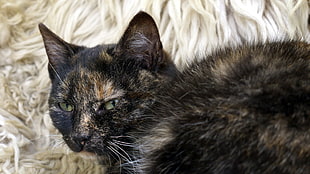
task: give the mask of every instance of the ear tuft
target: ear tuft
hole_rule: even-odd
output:
[[[139,12],[131,21],[128,27],[120,40],[117,45],[115,49],[115,54],[119,56],[128,58],[133,59],[141,64],[142,68],[152,70],[156,70],[162,62],[163,58],[163,52],[162,45],[157,27],[155,22],[151,16],[144,12]]]

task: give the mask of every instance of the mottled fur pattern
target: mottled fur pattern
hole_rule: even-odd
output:
[[[196,63],[181,74],[166,90],[162,90],[157,96],[151,111],[153,118],[158,121],[147,136],[142,139],[143,173],[242,173],[306,173],[310,171],[310,117],[310,46],[306,43],[290,41],[289,42],[269,43],[222,50],[208,57],[204,61]]]
[[[143,12],[135,17],[118,43],[111,45],[101,45],[91,48],[70,44],[64,41],[42,24],[39,27],[42,34],[46,50],[49,60],[49,64],[48,68],[52,85],[49,102],[51,118],[56,128],[61,132],[66,143],[73,151],[80,152],[91,152],[103,158],[104,162],[112,165],[118,161],[130,162],[134,160],[131,154],[134,138],[128,133],[137,132],[149,122],[150,117],[144,115],[143,110],[154,102],[154,93],[161,89],[162,85],[170,80],[174,75],[177,70],[167,54],[163,51],[156,25],[152,18]],[[116,102],[114,108],[110,109],[106,108],[107,103]]]
[[[50,101],[50,114],[55,126],[59,129],[69,147],[76,152],[90,152],[106,158],[107,162],[117,167],[109,169],[109,173],[224,173],[305,173],[310,170],[310,139],[309,135],[310,95],[310,46],[304,42],[287,41],[244,46],[219,50],[201,61],[192,64],[188,69],[181,73],[176,70],[174,65],[162,48],[155,22],[150,16],[144,13],[139,13],[134,18],[118,43],[114,45],[103,45],[92,48],[81,47],[67,43],[47,29],[44,25],[39,25],[49,59],[49,70],[52,86]],[[106,107],[112,100],[113,106]]]

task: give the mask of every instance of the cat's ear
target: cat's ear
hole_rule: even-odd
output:
[[[46,51],[49,61],[48,69],[49,69],[50,76],[53,78],[61,69],[65,69],[62,67],[70,66],[70,58],[81,49],[81,47],[68,43],[62,39],[54,33],[47,28],[44,24],[40,23],[39,25],[39,29],[41,33]]]
[[[127,58],[133,59],[139,63],[143,68],[151,70],[155,70],[159,67],[163,60],[163,52],[162,45],[157,27],[155,22],[151,16],[144,12],[139,12],[131,21],[128,27],[124,33],[120,40],[116,46],[114,51],[116,55]]]

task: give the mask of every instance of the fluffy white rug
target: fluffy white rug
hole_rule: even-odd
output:
[[[143,10],[152,15],[158,24],[164,47],[172,56],[180,69],[185,68],[194,58],[201,58],[204,54],[209,53],[215,48],[227,45],[234,45],[246,42],[253,42],[287,38],[309,40],[309,29],[308,25],[309,7],[307,0],[275,0],[271,1],[255,0],[190,0],[186,1],[174,0],[144,0],[138,1],[126,0],[78,0],[0,0],[0,141],[0,173],[16,173],[21,174],[44,173],[61,173],[72,174],[103,173],[104,167],[98,165],[94,159],[84,159],[69,150],[63,142],[60,135],[53,126],[49,117],[47,101],[50,85],[47,70],[47,59],[37,25],[41,21],[67,41],[88,46],[92,46],[102,43],[112,43],[118,40],[130,20],[138,11]]]

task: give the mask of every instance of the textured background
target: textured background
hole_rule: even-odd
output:
[[[60,135],[54,128],[49,117],[47,101],[50,85],[47,70],[47,59],[37,27],[38,23],[42,22],[67,41],[88,46],[92,46],[103,43],[110,43],[117,42],[131,18],[140,10],[144,10],[153,16],[159,27],[164,47],[172,56],[175,62],[180,69],[184,68],[193,60],[211,52],[218,47],[237,45],[242,43],[283,39],[283,38],[309,40],[309,28],[308,24],[309,6],[307,0],[274,0],[270,1],[256,0],[190,0],[186,1],[176,0],[144,0],[138,1],[130,0],[124,1],[118,0],[0,0],[0,152],[0,173],[16,173],[20,174],[39,173],[62,173],[71,174],[102,173],[105,169],[96,163],[95,159],[83,159],[77,154],[70,151],[63,142]]]

